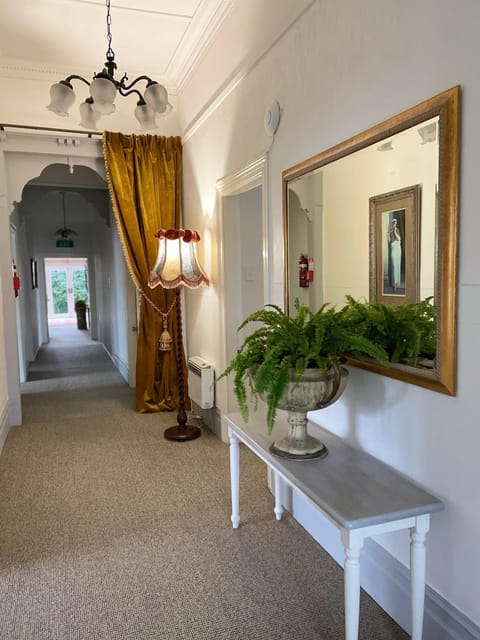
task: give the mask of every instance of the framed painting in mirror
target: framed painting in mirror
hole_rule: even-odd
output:
[[[410,187],[379,195],[370,198],[370,301],[396,305],[408,302],[416,302],[420,301],[419,288],[419,266],[420,262],[419,247],[421,185],[415,185]]]

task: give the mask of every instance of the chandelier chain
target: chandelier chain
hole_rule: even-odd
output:
[[[113,60],[115,56],[114,52],[111,46],[112,39],[111,28],[110,0],[106,0],[107,13],[106,18],[107,32],[107,36],[108,48],[106,54],[107,60]]]

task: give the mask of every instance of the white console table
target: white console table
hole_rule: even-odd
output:
[[[345,640],[358,640],[360,591],[360,554],[365,538],[379,534],[409,528],[411,537],[410,556],[412,622],[412,640],[421,640],[423,629],[426,554],[425,543],[431,513],[443,509],[443,503],[372,456],[354,449],[332,433],[314,427],[330,452],[322,459],[299,461],[278,457],[271,453],[269,448],[274,439],[282,438],[282,427],[287,428],[286,419],[277,418],[273,436],[268,435],[264,413],[258,412],[250,417],[247,425],[239,413],[222,416],[229,433],[232,511],[231,520],[234,528],[239,527],[239,475],[240,467],[239,442],[243,443],[270,467],[274,484],[275,502],[274,512],[277,520],[281,520],[283,509],[281,502],[281,483],[285,482],[303,495],[340,530],[345,550],[344,574],[345,612]]]

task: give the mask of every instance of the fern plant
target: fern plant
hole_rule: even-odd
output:
[[[435,358],[436,350],[436,310],[431,297],[417,303],[407,303],[395,306],[391,306],[375,302],[360,302],[355,300],[350,296],[346,296],[347,304],[338,314],[339,321],[385,350],[391,363],[398,363],[402,362],[417,366],[422,359],[431,360]]]
[[[306,368],[318,368],[326,371],[332,361],[341,362],[347,354],[359,358],[370,357],[386,365],[388,357],[383,347],[376,344],[366,335],[358,330],[354,323],[350,324],[345,314],[345,310],[338,312],[330,304],[325,304],[315,313],[295,300],[295,316],[286,315],[277,305],[269,305],[249,315],[241,325],[239,331],[249,323],[260,322],[261,326],[248,335],[236,355],[218,378],[234,373],[233,389],[243,418],[247,422],[249,415],[249,396],[256,408],[259,394],[263,397],[267,405],[267,424],[269,432],[272,430],[278,405],[287,388],[288,383],[291,379],[291,371],[299,379]]]
[[[293,371],[298,380],[306,368],[327,369],[332,361],[340,362],[349,356],[359,359],[371,358],[384,365],[401,362],[418,367],[422,359],[434,360],[436,352],[436,310],[431,297],[421,302],[390,306],[375,302],[361,302],[347,295],[345,306],[338,311],[327,302],[315,313],[295,300],[295,315],[289,317],[277,305],[269,305],[249,315],[239,327],[239,331],[250,323],[262,323],[259,327],[246,337],[242,345],[219,379],[230,374],[234,374],[233,388],[243,418],[247,422],[249,415],[249,399],[256,410],[259,395],[263,397],[267,405],[267,424],[269,432],[272,430],[278,405],[286,390]]]

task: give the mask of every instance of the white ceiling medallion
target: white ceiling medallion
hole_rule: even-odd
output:
[[[280,120],[280,107],[278,101],[274,101],[266,108],[264,118],[264,127],[267,135],[272,136],[275,134],[278,128]]]

